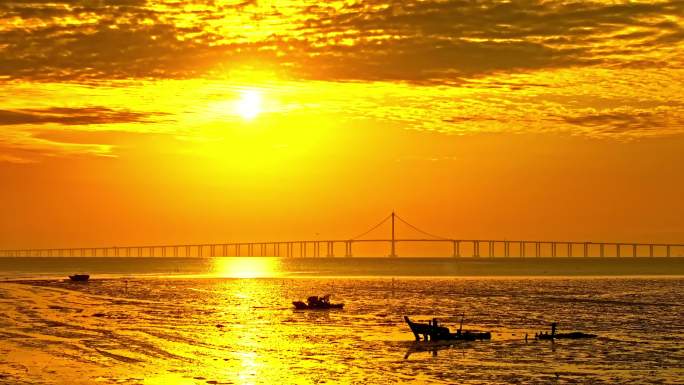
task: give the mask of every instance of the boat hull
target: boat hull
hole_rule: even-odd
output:
[[[596,338],[598,335],[579,332],[572,332],[570,333],[559,333],[554,335],[548,334],[542,334],[537,336],[537,339],[542,340],[570,339],[579,339]]]
[[[86,274],[76,274],[74,275],[70,275],[69,277],[71,281],[76,282],[86,282],[89,280],[90,276]]]
[[[406,315],[404,318],[415,337],[416,341],[420,341],[422,335],[423,341],[466,341],[489,340],[491,339],[491,332],[469,331],[459,331],[455,333],[450,332],[448,328],[437,325],[436,320],[433,320],[434,324],[429,324],[414,322],[409,319]]]

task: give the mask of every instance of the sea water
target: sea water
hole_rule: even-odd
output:
[[[224,258],[202,259],[9,258],[0,260],[0,384],[376,384],[399,383],[434,384],[588,384],[671,384],[684,383],[684,279],[681,260],[577,260],[355,259],[328,259]],[[493,340],[439,345],[416,343],[403,320],[404,314],[421,321],[435,317],[454,330],[463,318],[464,328],[491,331]],[[346,303],[342,311],[295,311],[291,301],[331,293],[333,302]],[[548,331],[550,322],[558,322],[559,331],[581,331],[598,334],[598,338],[585,340],[534,341],[535,332]],[[93,278],[86,284],[68,282],[66,273],[89,272]]]

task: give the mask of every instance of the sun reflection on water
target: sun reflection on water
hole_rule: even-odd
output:
[[[226,278],[264,278],[277,277],[281,276],[281,266],[279,258],[269,257],[224,257],[214,259],[212,268],[213,272],[217,277]]]

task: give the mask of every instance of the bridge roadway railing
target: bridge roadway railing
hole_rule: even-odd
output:
[[[335,257],[335,251],[344,246],[344,257],[352,257],[354,244],[384,244],[397,246],[412,243],[448,244],[453,257],[668,257],[684,255],[684,244],[666,243],[622,242],[586,242],[564,241],[458,239],[404,239],[301,240],[295,241],[242,242],[164,245],[58,248],[0,250],[0,257],[90,257],[94,256],[109,257],[204,257],[227,256],[328,257]]]

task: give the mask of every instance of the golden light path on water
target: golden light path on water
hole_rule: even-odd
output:
[[[221,278],[274,278],[282,275],[281,266],[281,260],[278,258],[262,257],[264,258],[213,258],[212,261],[213,266],[211,275]]]

